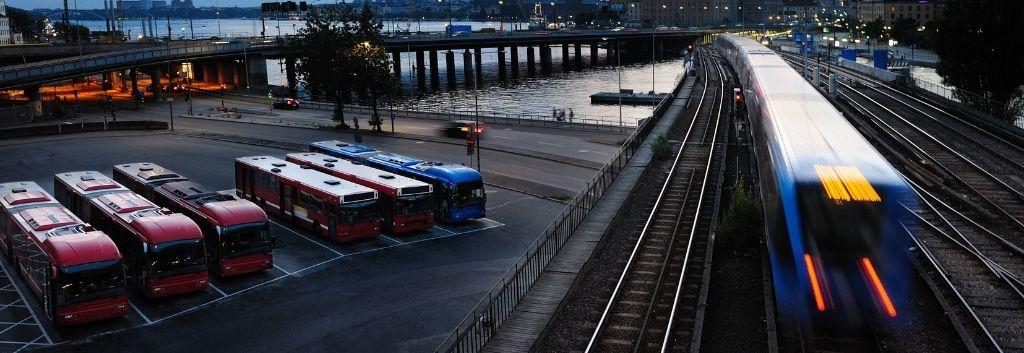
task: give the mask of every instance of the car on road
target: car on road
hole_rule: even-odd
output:
[[[273,109],[293,110],[297,110],[300,106],[298,100],[291,98],[277,98],[273,104]]]
[[[477,134],[483,135],[485,127],[483,124],[479,124],[478,127],[476,122],[469,120],[456,120],[450,122],[447,126],[442,129],[446,136],[464,138],[469,136],[474,127],[477,126],[476,130]]]
[[[625,31],[628,32],[637,32],[640,31],[636,28],[629,28]]]

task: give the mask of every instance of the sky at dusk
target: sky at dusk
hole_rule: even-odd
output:
[[[7,0],[6,5],[12,7],[24,9],[51,8],[63,8],[63,0]],[[246,7],[258,7],[263,0],[193,0],[194,5],[198,7],[211,6],[222,6],[229,7],[233,6]],[[103,0],[68,0],[68,6],[73,9],[77,1],[77,9],[103,9]],[[310,1],[308,2],[315,3],[320,1]]]

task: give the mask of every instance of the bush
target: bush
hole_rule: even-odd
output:
[[[764,225],[762,219],[762,213],[752,194],[745,187],[741,177],[730,189],[732,194],[729,206],[716,228],[716,240],[725,248],[736,250],[752,250],[756,241],[762,233]]]
[[[665,134],[661,133],[662,134],[658,134],[650,144],[651,149],[655,158],[660,159],[666,158],[671,155],[671,151],[669,145],[668,140]]]

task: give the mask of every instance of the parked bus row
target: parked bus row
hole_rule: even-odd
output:
[[[67,172],[54,175],[54,195],[49,194],[34,182],[16,182],[0,184],[0,248],[40,302],[47,317],[57,326],[66,326],[122,316],[128,312],[128,290],[139,290],[145,297],[158,298],[205,290],[209,283],[209,272],[227,276],[265,270],[273,267],[272,252],[273,245],[266,214],[255,205],[232,195],[204,191],[202,187],[174,173],[147,163],[116,165],[115,178],[122,180],[127,186],[96,171]]]
[[[209,284],[209,275],[230,276],[270,269],[273,265],[274,238],[271,234],[268,213],[339,243],[378,236],[382,230],[398,234],[431,229],[436,219],[451,223],[484,217],[486,198],[480,173],[462,165],[426,161],[338,141],[312,142],[311,152],[289,154],[283,159],[265,156],[245,157],[235,159],[235,193],[212,191],[181,175],[153,163],[128,163],[113,166],[113,179],[95,170],[54,174],[54,196],[33,182],[0,183],[0,249],[41,303],[47,317],[58,327],[123,316],[128,313],[128,291],[135,290],[152,299],[205,290]]]

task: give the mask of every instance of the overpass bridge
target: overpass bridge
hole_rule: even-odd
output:
[[[183,71],[183,64],[187,64],[196,80],[236,86],[258,87],[267,86],[267,61],[254,59],[279,58],[285,59],[289,90],[296,91],[295,57],[283,50],[294,37],[274,38],[238,38],[227,40],[184,41],[168,42],[161,46],[144,45],[129,43],[121,44],[123,50],[115,50],[119,45],[97,46],[93,54],[79,55],[80,48],[76,45],[33,49],[67,57],[0,67],[0,90],[24,90],[33,107],[39,106],[39,85],[72,80],[92,75],[104,75],[104,81],[113,82],[114,74],[131,80],[131,92],[143,93],[137,82],[140,72],[151,77],[151,93],[159,100],[163,79],[171,73]],[[396,75],[402,75],[401,53],[415,53],[414,68],[419,83],[423,86],[429,69],[431,82],[438,83],[440,74],[438,52],[444,53],[447,73],[456,73],[455,51],[462,51],[464,76],[469,80],[474,72],[477,80],[482,79],[482,49],[495,48],[498,55],[498,73],[502,80],[508,75],[519,77],[521,63],[529,74],[534,74],[538,69],[548,72],[553,66],[552,49],[560,46],[563,70],[582,66],[581,46],[588,45],[592,63],[597,63],[600,49],[605,49],[607,58],[631,60],[648,57],[652,52],[677,52],[705,32],[699,31],[637,31],[581,30],[577,31],[479,33],[456,35],[441,33],[424,33],[385,37],[384,46],[394,61],[393,70]],[[9,51],[23,49],[0,49],[0,58],[12,55]],[[448,74],[448,84],[454,86],[456,75]],[[519,58],[524,50],[525,62]],[[39,108],[34,113],[43,114]]]

